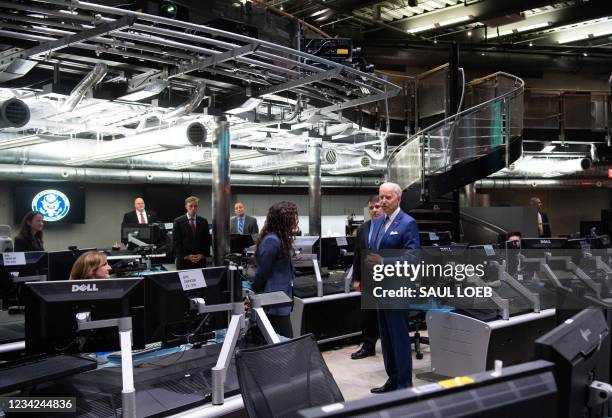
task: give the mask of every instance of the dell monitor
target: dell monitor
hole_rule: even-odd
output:
[[[181,279],[181,272],[177,271],[145,275],[145,304],[147,308],[147,322],[145,334],[147,343],[161,342],[164,347],[176,346],[186,342],[206,342],[210,337],[212,331],[227,327],[227,314],[223,312],[204,314],[199,314],[196,306],[193,301],[200,299],[207,305],[213,305],[231,302],[229,274],[226,267],[213,267],[201,269],[204,279],[204,285],[189,285],[189,290],[186,290],[185,278]]]
[[[96,251],[96,248],[87,248],[83,249],[78,249],[49,252],[48,255],[48,281],[68,280],[74,263],[78,258],[82,254],[89,251]]]
[[[47,280],[47,253],[38,251],[36,252],[12,253],[5,253],[0,259],[0,299],[2,300],[1,307],[23,306],[23,283],[31,281],[43,281]]]
[[[132,316],[133,340],[134,348],[144,348],[144,287],[141,279],[102,279],[98,280],[74,280],[26,283],[26,310],[25,319],[26,351],[28,355],[42,354],[86,352],[115,351],[120,349],[118,331],[116,327],[82,331],[78,331],[78,319],[88,314],[91,321]]]
[[[528,250],[547,250],[560,249],[564,248],[567,239],[563,238],[525,238],[521,239],[521,249]]]
[[[535,341],[535,353],[537,358],[555,363],[555,375],[559,391],[558,402],[559,418],[581,418],[585,416],[598,416],[589,405],[589,385],[594,381],[609,383],[610,363],[610,331],[609,326],[601,310],[597,309],[584,309]]]

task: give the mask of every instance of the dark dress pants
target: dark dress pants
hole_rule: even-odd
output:
[[[394,389],[398,389],[412,387],[412,365],[411,348],[409,330],[409,310],[405,309],[378,309],[378,316],[382,350],[385,368],[388,378],[386,385]]]

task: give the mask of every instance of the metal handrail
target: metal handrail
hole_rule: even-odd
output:
[[[387,164],[388,169],[398,152],[407,144],[416,138],[421,136],[426,133],[446,124],[453,123],[458,119],[487,107],[490,104],[502,101],[505,99],[513,97],[523,90],[525,85],[524,81],[520,78],[505,72],[500,71],[493,74],[497,76],[503,75],[514,79],[520,83],[519,87],[512,90],[501,95],[460,112],[453,115],[423,129],[414,134],[398,145],[390,155]]]

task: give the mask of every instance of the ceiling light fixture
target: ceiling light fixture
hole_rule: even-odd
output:
[[[514,33],[526,32],[529,31],[544,28],[549,26],[551,24],[548,22],[541,22],[539,23],[533,24],[504,30],[499,32],[499,36],[505,36]]]
[[[470,15],[466,16],[462,16],[437,23],[433,23],[425,25],[418,27],[406,29],[408,33],[417,33],[436,28],[441,27],[449,26],[455,24],[471,20],[473,17]]]

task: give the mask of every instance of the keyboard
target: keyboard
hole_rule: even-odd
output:
[[[78,356],[70,355],[55,355],[49,356],[30,358],[4,364],[0,368],[0,393],[4,393],[26,388],[45,382],[50,381],[91,370],[96,369],[98,362],[94,359],[89,359]]]

